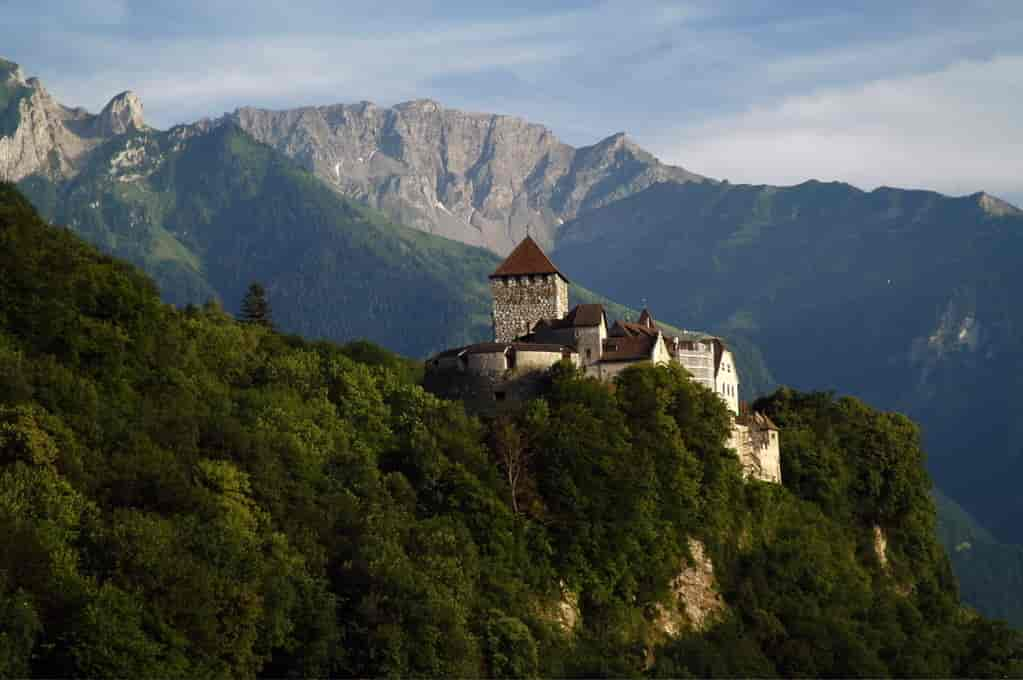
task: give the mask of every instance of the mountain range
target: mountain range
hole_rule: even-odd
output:
[[[1022,319],[1012,291],[1018,288],[1021,211],[985,193],[959,198],[887,188],[867,193],[841,183],[810,182],[794,187],[732,185],[661,163],[621,133],[579,150],[562,143],[546,128],[508,116],[459,112],[424,99],[386,108],[367,103],[275,111],[251,108],[163,131],[146,126],[140,99],[128,91],[115,97],[98,115],[62,105],[12,62],[0,62],[0,178],[15,181],[48,220],[68,226],[102,248],[142,266],[156,279],[166,300],[182,305],[218,298],[234,311],[247,285],[256,279],[266,284],[279,326],[291,332],[340,340],[363,337],[413,357],[486,337],[490,325],[486,274],[526,232],[546,247],[571,279],[577,301],[614,300],[649,305],[659,320],[720,333],[736,348],[748,396],[769,390],[776,380],[801,387],[851,392],[885,408],[904,410],[921,421],[937,485],[1005,543],[1023,542],[1017,519],[1023,510],[1012,483],[1020,461],[1016,419]],[[973,601],[980,606],[999,589],[990,584]],[[969,580],[969,561],[959,560],[961,580]],[[613,306],[615,316],[635,313]]]

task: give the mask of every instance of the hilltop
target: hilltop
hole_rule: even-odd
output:
[[[782,451],[785,486],[744,481],[736,457],[725,447],[727,414],[720,400],[675,369],[638,366],[623,372],[612,389],[563,367],[551,372],[549,392],[510,421],[468,419],[460,405],[424,394],[406,363],[379,349],[312,343],[235,320],[214,305],[182,311],[163,304],[152,281],[134,267],[96,251],[66,229],[48,226],[9,184],[0,187],[0,526],[12,540],[0,556],[0,607],[5,623],[0,674],[18,676],[511,676],[852,675],[1001,676],[1021,673],[1023,645],[1020,635],[961,609],[947,560],[934,537],[934,511],[915,426],[902,416],[875,411],[857,400],[782,390],[758,405],[791,434]],[[521,453],[522,512],[512,511],[506,477],[513,450]]]

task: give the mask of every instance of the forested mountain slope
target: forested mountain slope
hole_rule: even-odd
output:
[[[393,225],[378,215],[337,195],[316,179],[230,124],[208,128],[177,128],[169,132],[139,131],[116,138],[95,152],[88,168],[67,182],[55,183],[35,175],[21,184],[48,218],[68,226],[105,250],[138,263],[154,274],[168,301],[183,305],[218,298],[235,310],[251,281],[265,284],[281,327],[315,337],[369,338],[413,357],[477,338],[490,326],[485,306],[486,278],[496,259],[489,253]]]
[[[740,185],[662,184],[566,225],[555,256],[568,275],[618,300],[646,294],[653,309],[683,325],[699,321],[728,333],[746,336],[763,350],[780,382],[803,388],[839,389],[920,419],[937,485],[1006,541],[1023,541],[1023,501],[1014,482],[1022,473],[1019,443],[1023,438],[1018,412],[1023,386],[1023,304],[1015,292],[1023,288],[1023,212],[984,194],[952,199],[932,192],[880,189],[867,193],[845,184],[810,182],[788,188]]]
[[[48,226],[10,185],[0,187],[0,531],[8,539],[0,556],[0,675],[55,677],[513,676],[850,675],[1002,676],[1023,672],[1020,635],[960,609],[946,558],[933,537],[934,511],[914,425],[901,416],[877,412],[858,401],[783,391],[760,403],[788,432],[782,451],[786,486],[743,482],[736,457],[725,446],[729,420],[720,400],[674,368],[638,368],[625,372],[613,390],[563,367],[552,373],[548,393],[511,420],[482,423],[413,384],[408,364],[380,350],[308,342],[235,321],[214,305],[185,311],[164,305],[151,281],[134,267],[91,249],[69,230]],[[711,584],[722,605],[698,628],[686,616],[685,592],[671,585],[696,552],[713,566]],[[506,472],[520,460],[519,513],[512,512]],[[888,539],[885,550],[874,549],[878,530]]]

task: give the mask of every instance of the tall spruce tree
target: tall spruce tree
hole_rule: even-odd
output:
[[[241,305],[243,320],[248,323],[257,324],[273,328],[272,313],[271,308],[266,296],[266,290],[262,284],[254,281],[249,287]]]

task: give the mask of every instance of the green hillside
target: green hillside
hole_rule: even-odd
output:
[[[742,482],[737,459],[725,447],[729,419],[720,401],[673,366],[625,371],[614,390],[561,367],[552,374],[549,392],[512,419],[487,423],[467,417],[459,404],[439,401],[410,381],[407,363],[379,349],[313,343],[233,320],[214,305],[182,311],[161,303],[156,287],[136,268],[91,249],[69,230],[47,226],[10,185],[0,185],[0,531],[7,538],[0,559],[0,675],[48,677],[357,677],[748,676],[1003,676],[1023,673],[1023,644],[1018,633],[960,610],[948,564],[933,535],[934,511],[914,425],[901,416],[876,411],[855,400],[783,391],[760,403],[788,432],[782,453],[788,487]],[[702,632],[679,617],[670,583],[691,557],[691,539],[706,546],[723,606]],[[872,550],[875,525],[887,532],[886,564]],[[514,459],[521,475],[515,499],[506,479]],[[675,612],[675,634],[657,622]]]
[[[181,305],[219,298],[229,310],[236,310],[248,285],[255,280],[265,284],[280,327],[314,337],[340,339],[363,338],[382,343],[403,354],[418,356],[480,336],[490,324],[484,306],[486,276],[495,259],[487,253],[387,223],[382,217],[343,199],[308,174],[228,124],[197,135],[182,127],[168,132],[148,131],[112,140],[91,159],[87,170],[66,185],[54,186],[36,177],[23,182],[23,189],[50,220],[67,225],[100,248],[142,266],[155,277],[168,301]],[[116,165],[126,152],[137,154],[133,165]]]
[[[1000,542],[979,525],[956,503],[939,492],[934,491],[938,520],[937,531],[940,542],[945,546],[960,584],[960,591],[963,601],[974,604],[987,616],[1006,620],[1019,629],[1023,629],[1023,546]]]
[[[567,225],[555,256],[569,275],[617,300],[645,295],[660,314],[684,324],[698,323],[752,340],[769,358],[776,379],[797,387],[841,390],[921,419],[935,479],[940,487],[1004,540],[1023,541],[1023,500],[1013,483],[1022,471],[1017,443],[1023,433],[1016,414],[1023,389],[1023,308],[1014,292],[1023,287],[1023,213],[982,194],[954,199],[929,192],[882,189],[866,193],[845,184],[811,182],[787,188],[740,185],[660,185]]]
[[[619,300],[646,296],[656,311],[683,324],[702,323],[729,336],[749,339],[769,357],[773,374],[780,382],[806,389],[838,389],[920,420],[929,466],[938,487],[996,534],[998,541],[976,543],[973,552],[953,552],[960,541],[946,543],[969,601],[986,612],[1023,622],[1015,543],[1023,543],[1023,501],[1014,482],[1021,475],[1019,397],[1023,392],[1023,308],[1015,292],[1023,288],[1023,213],[984,194],[954,199],[930,192],[883,188],[867,193],[842,183],[809,182],[793,187],[734,185],[661,185],[566,225],[555,258],[570,276]],[[946,524],[956,522],[950,505],[938,506]]]

